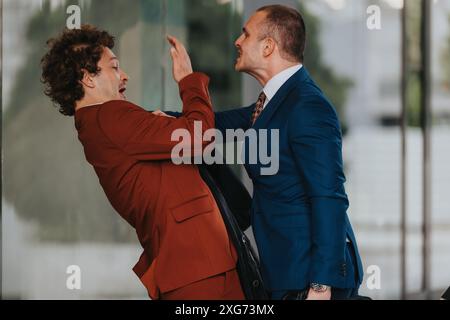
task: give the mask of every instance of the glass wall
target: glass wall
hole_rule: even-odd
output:
[[[121,66],[131,77],[127,90],[129,100],[147,109],[180,110],[182,105],[173,79],[165,34],[174,34],[186,44],[195,70],[206,72],[211,77],[210,88],[215,109],[223,110],[255,102],[261,88],[253,78],[234,72],[235,49],[233,44],[246,20],[254,10],[273,1],[213,0],[3,0],[2,33],[2,250],[2,297],[7,298],[32,299],[135,299],[148,298],[145,289],[131,270],[141,251],[134,231],[110,206],[92,168],[86,161],[74,127],[73,118],[62,116],[42,92],[39,61],[45,51],[45,41],[62,30],[66,23],[68,5],[75,4],[81,8],[81,23],[91,23],[116,35],[115,52],[121,60]],[[365,271],[361,294],[377,299],[397,299],[401,297],[401,170],[406,165],[406,198],[407,234],[406,277],[408,294],[421,290],[422,269],[423,145],[420,106],[421,91],[417,67],[420,62],[420,20],[423,14],[419,0],[409,7],[407,39],[409,67],[405,75],[409,89],[407,99],[406,161],[402,163],[401,106],[402,50],[402,0],[285,0],[277,2],[297,7],[304,16],[308,34],[304,65],[337,109],[344,132],[344,161],[347,180],[346,187],[350,202],[349,215],[357,237]],[[447,167],[450,162],[448,143],[450,134],[450,0],[432,0],[431,53],[432,73],[431,92],[432,125],[431,136],[431,286],[436,292],[450,285],[450,277],[445,268],[450,262],[450,171]],[[82,290],[67,290],[67,268],[72,265],[80,266],[82,276]],[[242,170],[244,180],[250,189],[252,185]],[[372,279],[380,275],[380,287]]]
[[[450,276],[448,269],[450,261],[450,170],[448,165],[450,161],[450,44],[450,1],[441,0],[433,2],[431,13],[432,17],[431,31],[431,69],[432,73],[431,92],[431,108],[432,116],[431,139],[431,225],[431,290],[442,294],[443,289],[450,285]]]
[[[2,98],[3,124],[3,143],[2,246],[3,250],[2,273],[2,294],[4,298],[37,299],[147,298],[147,292],[131,269],[141,254],[134,230],[116,213],[107,200],[93,169],[86,161],[74,127],[73,118],[62,116],[43,93],[43,87],[40,82],[40,60],[45,51],[45,41],[63,30],[70,15],[66,11],[69,5],[76,4],[81,10],[81,23],[90,23],[107,30],[116,37],[115,52],[121,60],[121,66],[130,76],[127,93],[129,100],[147,109],[182,110],[176,83],[172,80],[171,65],[165,34],[174,34],[185,43],[191,55],[194,69],[204,71],[210,76],[212,99],[218,105],[235,106],[241,104],[241,85],[239,75],[233,71],[234,51],[233,40],[241,31],[240,1],[174,0],[102,0],[88,1],[4,0],[2,25],[3,47],[3,94]],[[66,284],[70,265],[80,266],[82,290],[68,290]]]

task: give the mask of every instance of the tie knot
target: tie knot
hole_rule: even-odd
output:
[[[259,96],[258,99],[257,103],[262,103],[263,105],[266,99],[266,96],[264,92],[265,91],[262,91]]]
[[[256,120],[259,116],[263,109],[264,103],[266,99],[266,96],[264,92],[261,92],[256,103],[255,108],[252,115],[252,119],[251,121],[252,125],[254,124]]]

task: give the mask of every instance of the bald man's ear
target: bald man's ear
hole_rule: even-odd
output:
[[[90,73],[85,69],[82,69],[83,75],[82,79],[80,81],[83,85],[89,88],[94,88],[95,86],[94,80],[93,79],[94,75]]]
[[[266,57],[270,56],[274,51],[276,46],[276,42],[271,38],[269,37],[264,40],[263,54],[265,58]]]

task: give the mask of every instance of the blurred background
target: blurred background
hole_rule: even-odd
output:
[[[2,0],[1,4],[2,196],[2,299],[147,299],[147,292],[131,269],[141,252],[134,230],[110,207],[93,169],[86,161],[74,127],[73,118],[62,116],[43,93],[40,77],[40,60],[46,50],[45,41],[63,30],[70,15],[66,11],[69,5],[77,5],[81,10],[81,23],[90,23],[109,31],[117,40],[114,50],[121,60],[121,66],[131,76],[126,94],[129,100],[148,109],[181,110],[177,87],[172,78],[165,34],[177,35],[186,45],[191,56],[194,69],[207,73],[211,77],[210,89],[215,110],[223,110],[253,104],[261,89],[254,79],[233,70],[236,51],[233,44],[246,20],[258,7],[275,2],[259,0]],[[437,299],[450,284],[450,88],[450,0],[287,0],[277,2],[298,8],[304,16],[307,28],[306,67],[338,110],[344,133],[344,159],[350,205],[349,214],[358,240],[366,274],[360,292],[375,299]],[[70,290],[66,287],[67,269],[72,264],[81,268],[81,290]],[[379,12],[379,26],[374,30],[368,22]],[[251,186],[242,168],[235,168],[250,190]],[[380,285],[373,287],[374,270],[379,270]]]

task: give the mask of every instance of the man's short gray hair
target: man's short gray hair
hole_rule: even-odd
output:
[[[258,8],[257,12],[264,12],[267,14],[260,33],[260,38],[272,37],[280,47],[282,57],[288,60],[302,63],[304,54],[306,39],[306,30],[302,15],[296,9],[281,5],[269,5]]]

